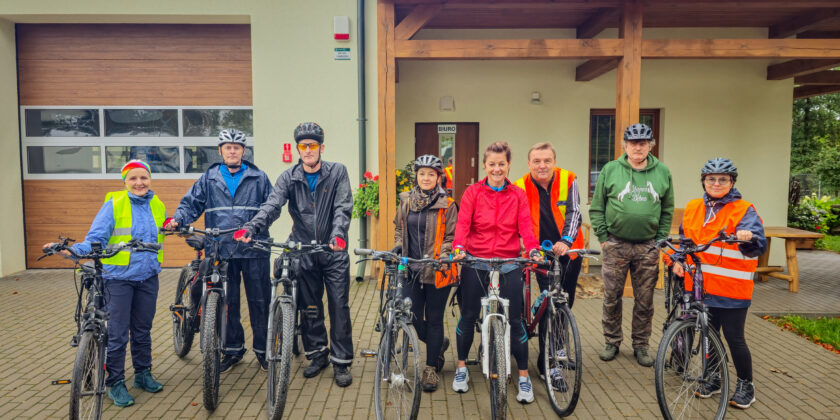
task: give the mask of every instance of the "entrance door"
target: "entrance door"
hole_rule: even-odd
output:
[[[415,156],[426,154],[431,154],[441,158],[445,167],[452,165],[453,178],[451,195],[458,202],[467,186],[478,181],[478,134],[479,130],[478,123],[415,123]]]

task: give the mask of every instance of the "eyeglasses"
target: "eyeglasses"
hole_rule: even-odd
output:
[[[298,143],[297,145],[297,149],[301,151],[306,151],[307,149],[313,151],[319,148],[321,144],[317,143]]]
[[[718,184],[722,186],[730,185],[731,181],[731,177],[722,177],[718,178],[712,177],[706,177],[703,182],[707,185],[713,185],[717,183]]]

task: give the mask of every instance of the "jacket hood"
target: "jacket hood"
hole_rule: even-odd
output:
[[[262,172],[257,166],[250,162],[243,159],[242,162],[246,167],[245,174],[244,172],[243,177],[255,176],[259,176]],[[224,164],[221,162],[217,162],[210,166],[207,171],[211,176],[221,176],[218,170],[212,170],[218,168]]]
[[[299,159],[297,164],[291,169],[291,176],[292,180],[299,181],[303,181],[305,178],[305,172],[303,168],[303,162]],[[321,165],[320,171],[321,175],[325,177],[329,177],[332,168],[335,163],[322,160]]]
[[[659,161],[656,157],[649,153],[647,159],[648,162],[646,168],[639,170],[635,170],[637,171],[645,172],[651,170],[656,167],[659,163]],[[617,160],[623,166],[629,169],[634,170],[628,161],[627,154],[623,153]]]
[[[128,195],[132,203],[137,204],[144,204],[150,202],[155,195],[154,191],[150,190],[143,196],[138,196],[128,191]]]
[[[488,177],[486,176],[483,178],[478,182],[482,187],[495,192],[488,184],[487,181]],[[505,179],[505,183],[504,188],[500,191],[498,192],[503,192],[509,190],[509,188],[514,185],[513,184],[506,176]]]
[[[737,189],[733,187],[726,195],[718,199],[716,199],[705,193],[703,197],[705,206],[709,206],[717,203],[724,204],[730,203],[742,199],[742,195]]]

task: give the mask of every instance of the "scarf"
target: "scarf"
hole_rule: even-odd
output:
[[[440,195],[440,191],[436,188],[429,191],[424,191],[417,185],[409,192],[409,210],[413,212],[420,212],[435,203]]]

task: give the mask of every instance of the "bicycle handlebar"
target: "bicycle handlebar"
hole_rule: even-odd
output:
[[[254,245],[254,248],[266,251],[269,251],[271,247],[280,248],[286,251],[297,251],[303,253],[310,253],[332,251],[328,245],[315,243],[315,242],[307,244],[290,240],[285,242],[274,242],[273,238],[269,238],[265,240],[252,239],[251,243]]]
[[[187,226],[179,226],[174,229],[165,229],[161,228],[160,232],[166,235],[176,234],[180,236],[188,236],[196,233],[215,238],[235,232],[242,228],[238,227],[225,229],[215,228],[211,228],[199,229],[189,225]]]
[[[379,260],[394,264],[400,263],[404,265],[411,263],[416,264],[425,264],[432,265],[439,268],[444,265],[448,265],[455,262],[448,259],[440,258],[442,259],[425,258],[417,259],[401,256],[395,253],[387,251],[379,251],[371,249],[359,248],[354,248],[354,254],[367,257],[364,259]]]
[[[704,244],[695,244],[690,240],[681,240],[678,238],[674,238],[668,237],[656,242],[656,247],[661,249],[664,248],[669,248],[676,254],[683,255],[699,253],[705,251],[715,243],[719,242],[731,244],[742,244],[751,243],[753,244],[757,242],[757,238],[753,236],[750,241],[738,240],[735,235],[726,235],[722,230],[717,237]],[[681,244],[680,249],[674,246],[675,243]]]
[[[157,252],[162,248],[162,244],[156,243],[147,243],[143,242],[138,239],[132,239],[127,242],[121,242],[117,244],[108,245],[104,248],[99,248],[93,247],[92,251],[85,254],[79,254],[68,244],[72,241],[65,238],[61,238],[61,242],[56,243],[49,247],[43,249],[44,255],[40,256],[38,260],[65,250],[69,252],[72,258],[77,260],[84,259],[99,260],[109,258],[114,256],[120,252],[128,249],[138,252]]]
[[[548,266],[551,264],[547,261],[539,262],[531,259],[519,257],[513,258],[499,258],[495,257],[491,258],[484,258],[467,255],[465,257],[457,262],[469,265],[484,264],[490,265],[493,268],[497,268],[507,264],[513,264],[522,265],[531,264],[539,266]]]

